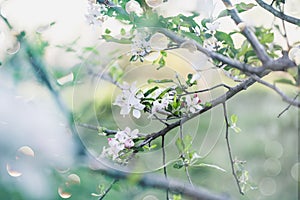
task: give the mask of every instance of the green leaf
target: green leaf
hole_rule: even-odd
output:
[[[201,37],[198,36],[194,33],[189,32],[185,31],[181,31],[182,34],[187,37],[195,41],[200,44],[203,44],[203,39],[202,41]]]
[[[231,120],[232,124],[236,124],[238,119],[237,115],[233,114],[232,116],[231,114]]]
[[[183,139],[182,141],[179,137],[176,141],[176,143],[175,143],[177,148],[181,154],[184,150],[184,146]]]
[[[234,125],[229,128],[232,128],[235,132],[236,133],[240,133],[241,131],[242,130],[238,127]]]
[[[173,200],[182,200],[181,195],[179,194],[176,195],[175,193],[173,196]]]
[[[129,38],[122,38],[120,39],[112,37],[114,36],[109,35],[105,34],[107,35],[102,35],[102,37],[105,41],[109,42],[113,42],[121,44],[131,44],[132,42],[133,41]]]
[[[157,86],[154,87],[145,92],[144,95],[146,97],[152,93],[156,90],[160,88]],[[149,84],[149,79],[148,82]]]
[[[121,28],[120,33],[123,37],[126,33],[125,29],[123,28]]]
[[[160,80],[150,79],[146,82],[148,82],[148,84],[155,83],[169,83],[174,81],[171,79],[164,79]]]
[[[262,39],[261,37],[260,41],[262,44],[271,43],[274,41],[274,33],[264,33],[266,34],[262,34]]]
[[[241,13],[251,9],[255,6],[257,6],[255,4],[251,3],[247,4],[243,2],[242,3],[236,4],[235,5],[236,8],[239,13]]]
[[[173,166],[173,168],[178,169],[182,168],[184,165],[183,161],[181,160],[179,160],[175,162]]]
[[[110,34],[111,32],[107,27],[105,30],[105,34]]]
[[[189,149],[191,147],[193,138],[192,137],[190,134],[186,134],[184,137],[183,142],[185,146],[185,151]]]
[[[219,18],[229,16],[229,12],[226,8],[226,10],[221,11],[219,14],[217,18]]]
[[[275,83],[279,83],[291,85],[295,85],[295,84],[292,80],[283,78],[282,79],[278,79],[273,82]]]
[[[219,41],[224,42],[230,46],[230,47],[234,48],[234,44],[232,39],[230,35],[224,32],[218,31],[216,31],[215,36],[218,40]]]
[[[190,166],[195,167],[208,167],[213,168],[219,170],[223,172],[226,172],[226,170],[216,165],[204,163],[199,163],[201,164],[194,164]]]

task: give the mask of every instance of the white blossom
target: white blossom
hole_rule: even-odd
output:
[[[141,15],[143,14],[143,10],[138,2],[134,0],[131,0],[127,2],[125,8],[125,9],[128,14],[133,13],[138,14],[136,15]]]
[[[108,10],[107,9],[104,5],[95,3],[91,1],[88,1],[87,12],[87,14],[85,14],[85,17],[87,21],[90,25],[102,26],[102,23],[106,20],[106,16],[102,13]]]
[[[115,160],[120,157],[122,151],[126,149],[128,149],[134,146],[135,143],[134,143],[133,139],[137,138],[139,133],[138,129],[134,129],[133,131],[128,127],[127,127],[123,130],[121,130],[117,132],[113,138],[108,138],[108,143],[109,147],[108,148],[104,147],[103,148],[101,156],[104,157],[110,157],[114,160]]]
[[[147,36],[143,33],[138,32],[135,36],[132,41],[131,49],[131,53],[134,55],[144,56],[148,54],[151,50],[150,43],[146,39]]]
[[[195,73],[194,75],[193,73],[192,79],[191,77],[190,83],[192,83],[200,79],[201,77],[200,73]]]
[[[159,6],[163,3],[163,0],[147,0],[145,1],[148,6],[152,8],[155,8]]]
[[[206,23],[206,26],[209,31],[213,32],[217,30],[218,28],[219,30],[220,22],[215,21],[215,22],[210,23]]]
[[[191,97],[190,95],[186,96],[185,100],[186,106],[188,112],[195,113],[203,108],[200,104],[201,102],[201,101],[196,93],[195,95]]]
[[[145,107],[146,106],[140,103],[141,99],[143,96],[143,94],[137,91],[136,84],[136,82],[134,82],[131,86],[127,83],[124,83],[124,84],[120,86],[122,90],[122,93],[118,96],[117,97],[114,103],[114,105],[116,105],[120,107],[121,109],[120,114],[124,116],[129,114],[132,109],[133,111],[133,116],[136,118],[140,118],[141,114],[141,112]]]

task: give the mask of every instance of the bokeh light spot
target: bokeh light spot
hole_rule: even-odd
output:
[[[61,198],[66,199],[70,198],[72,195],[71,193],[64,191],[62,187],[59,187],[58,189],[58,193]]]
[[[15,177],[19,177],[23,174],[22,173],[15,169],[9,164],[7,162],[6,169],[7,171],[10,176]]]
[[[265,161],[263,167],[264,165],[264,169],[267,173],[267,175],[271,176],[275,176],[279,174],[281,170],[281,164],[279,160],[278,159],[270,158]]]
[[[294,180],[299,181],[299,175],[300,163],[298,162],[296,163],[295,163],[291,169],[291,173],[290,171],[292,177],[293,177]]]
[[[276,181],[275,183],[274,179],[267,177],[268,178],[264,178],[260,181],[259,185],[259,189],[262,195],[263,194],[265,196],[269,196],[273,195],[276,191]]]

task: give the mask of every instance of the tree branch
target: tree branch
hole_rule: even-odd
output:
[[[102,195],[102,196],[99,197],[99,200],[103,200],[112,188],[115,183],[118,182],[118,179],[114,179],[107,189],[106,189]]]
[[[198,116],[203,113],[207,112],[208,111],[214,107],[225,102],[241,91],[246,89],[256,82],[256,80],[252,78],[248,78],[248,79],[234,87],[232,87],[229,91],[215,99],[208,103],[211,104],[206,106],[203,109],[189,116],[187,116],[173,123],[159,131],[151,134],[148,134],[143,142],[139,144],[137,148],[143,147],[144,146],[153,140],[161,136],[166,135],[169,131],[194,118]]]
[[[232,59],[216,52],[212,51],[209,50],[203,47],[199,44],[196,42],[194,42],[195,47],[196,45],[197,50],[205,54],[209,57],[213,59],[215,59],[229,65],[234,68],[238,69],[244,72],[247,72],[256,74],[260,74],[266,69],[263,67],[253,67],[245,63],[240,62]],[[166,29],[161,28],[156,30],[161,33],[162,33],[172,40],[173,41],[180,45],[181,44],[187,41],[187,40],[182,37],[177,35],[177,34],[170,31]]]
[[[263,46],[258,40],[254,33],[249,29],[250,28],[242,23],[244,23],[239,16],[237,11],[229,0],[222,0],[233,20],[238,26],[243,24],[242,28],[240,29],[242,33],[247,39],[252,46],[257,56],[262,62],[264,64],[265,64],[271,61],[271,59],[266,52]]]
[[[100,126],[95,126],[90,124],[82,123],[77,123],[79,127],[80,126],[88,129],[94,130],[98,132],[102,132],[105,133],[106,136],[110,135],[114,135],[118,132],[115,130],[110,130]]]
[[[201,187],[193,187],[188,183],[171,178],[166,179],[165,177],[162,177],[155,174],[140,174],[130,173],[119,170],[109,168],[101,167],[100,168],[99,163],[95,163],[99,168],[95,171],[106,175],[113,178],[118,179],[131,180],[136,182],[134,183],[143,187],[156,188],[162,190],[167,189],[175,193],[179,193],[193,199],[202,200],[227,200],[230,198],[226,195],[217,195]]]
[[[230,161],[231,165],[232,173],[234,177],[238,187],[239,191],[243,196],[244,194],[244,193],[241,188],[239,179],[238,178],[234,168],[234,163],[236,162],[234,162],[231,150],[231,147],[229,141],[229,128],[230,126],[228,120],[227,113],[226,104],[225,102],[221,105],[223,105],[224,119],[225,119],[226,127],[226,131],[225,135],[226,143],[228,151]]]
[[[279,18],[290,23],[294,24],[299,26],[300,24],[300,19],[298,18],[293,17],[285,14],[284,13],[277,10],[270,5],[261,0],[256,0],[256,1],[260,6],[274,15],[274,16]]]
[[[292,99],[287,96],[278,88],[276,86],[269,83],[263,80],[257,76],[256,75],[252,75],[251,77],[258,82],[270,88],[280,95],[282,98],[282,100],[290,104],[291,105],[295,106],[299,108],[300,108],[300,102],[298,101],[295,100],[297,99]]]

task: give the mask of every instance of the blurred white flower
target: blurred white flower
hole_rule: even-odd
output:
[[[134,142],[133,139],[137,138],[139,133],[138,129],[136,129],[132,131],[131,130],[129,127],[127,127],[123,130],[121,130],[116,133],[116,135],[112,138],[108,138],[108,140],[109,148],[103,147],[102,153],[101,156],[104,157],[110,157],[114,160],[116,160],[121,154],[120,152],[127,148],[130,148],[134,146]]]
[[[218,28],[219,30],[220,22],[215,21],[211,23],[206,23],[206,26],[209,31],[213,32],[217,30]]]
[[[201,77],[200,73],[197,73],[193,74],[193,75],[190,81],[192,83],[195,81],[199,80]]]
[[[91,25],[102,26],[102,24],[106,19],[107,17],[102,13],[108,10],[107,9],[104,5],[95,3],[91,1],[88,1],[87,12],[85,15],[87,22]]]
[[[151,50],[150,43],[145,39],[147,38],[146,34],[139,32],[135,35],[135,36],[132,41],[131,49],[131,53],[134,55],[142,56],[142,57],[148,54]]]
[[[294,47],[290,49],[289,54],[290,59],[294,61],[297,65],[300,65],[300,46],[296,47]]]
[[[160,51],[166,49],[168,47],[168,43],[169,43],[168,39],[164,34],[160,33],[154,33],[156,34],[152,35],[149,42],[150,42],[150,46],[153,50]]]
[[[133,111],[133,116],[136,118],[140,118],[141,114],[141,109],[142,111],[145,107],[144,105],[140,103],[141,99],[143,96],[143,94],[138,92],[138,90],[136,87],[136,82],[134,82],[131,86],[127,83],[125,82],[124,84],[120,86],[122,89],[122,93],[119,95],[117,97],[113,105],[116,105],[120,107],[121,109],[120,114],[124,116],[129,114],[132,109]]]
[[[152,8],[155,8],[159,6],[163,3],[163,0],[147,0],[145,1],[148,6]]]
[[[127,2],[125,6],[125,9],[128,14],[132,13],[132,12],[138,15],[138,16],[143,14],[143,10],[138,2],[134,0],[131,0]]]
[[[200,104],[201,102],[201,101],[196,93],[195,95],[191,97],[190,95],[186,96],[185,101],[187,109],[188,112],[195,113],[203,108]]]

